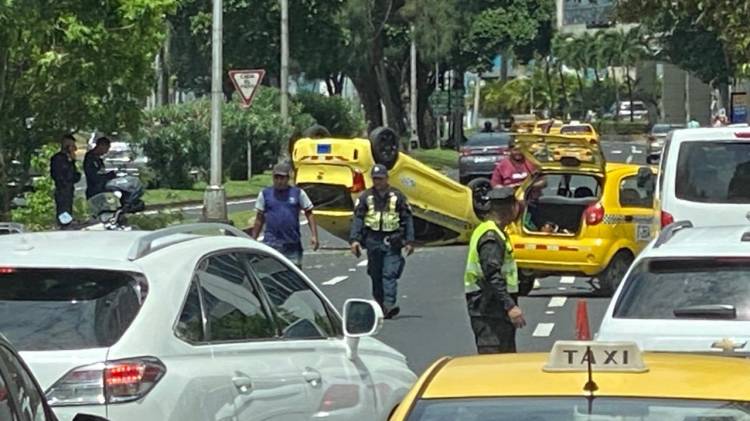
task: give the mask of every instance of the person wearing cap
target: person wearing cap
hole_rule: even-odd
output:
[[[529,177],[533,176],[538,170],[536,166],[528,160],[515,139],[511,139],[508,145],[509,154],[496,164],[492,174],[490,183],[493,188],[498,187],[518,187]]]
[[[50,163],[50,175],[55,185],[54,199],[56,206],[56,218],[58,225],[62,228],[68,227],[73,220],[73,209],[75,188],[75,184],[79,182],[81,178],[81,174],[76,167],[76,154],[77,148],[74,137],[70,134],[66,134],[61,139],[61,150],[52,157]]]
[[[518,217],[518,210],[513,187],[501,187],[489,191],[487,196],[489,208],[486,220],[476,227],[471,236],[464,277],[465,292],[468,311],[478,353],[516,353],[515,329],[524,327],[526,323],[522,311],[517,304],[518,284],[518,271],[509,237],[503,230]]]
[[[363,246],[367,249],[368,261],[368,273],[371,278],[373,298],[381,305],[386,318],[390,319],[399,314],[400,309],[397,303],[397,282],[403,272],[405,261],[402,251],[408,256],[414,252],[414,229],[411,209],[405,196],[400,191],[388,185],[388,170],[384,165],[376,164],[371,171],[373,186],[362,193],[356,202],[350,236],[351,249],[353,254],[359,258]]]
[[[303,251],[301,240],[299,213],[303,211],[309,223],[311,234],[311,245],[314,251],[319,248],[317,225],[313,215],[313,204],[303,189],[289,185],[291,168],[289,164],[283,163],[276,165],[273,169],[273,186],[263,189],[256,200],[256,215],[255,222],[250,234],[256,240],[265,226],[263,242],[278,251],[297,266],[301,267]]]

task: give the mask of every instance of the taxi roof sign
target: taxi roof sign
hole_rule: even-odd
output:
[[[648,368],[644,364],[641,352],[636,343],[632,342],[602,342],[580,341],[559,341],[554,344],[547,363],[542,369],[546,372],[588,372],[589,368],[594,372],[621,372],[640,373],[647,372]]]

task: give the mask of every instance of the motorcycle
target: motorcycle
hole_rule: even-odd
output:
[[[88,201],[89,208],[94,219],[94,223],[80,229],[88,231],[100,230],[119,231],[129,231],[135,228],[128,225],[126,215],[136,213],[145,210],[145,204],[142,199],[145,192],[144,187],[139,178],[132,176],[119,176],[107,182],[105,186],[105,191],[92,197]]]

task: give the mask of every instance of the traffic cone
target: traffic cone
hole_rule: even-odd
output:
[[[575,325],[576,333],[576,340],[587,341],[591,341],[591,336],[589,324],[588,312],[587,307],[587,303],[585,299],[578,300],[576,315],[576,321]]]

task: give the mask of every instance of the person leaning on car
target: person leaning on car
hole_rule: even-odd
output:
[[[534,175],[538,170],[536,166],[528,160],[517,143],[515,139],[511,139],[508,145],[509,154],[495,165],[492,175],[490,183],[493,188],[500,187],[518,187],[528,178]]]
[[[50,175],[55,184],[55,190],[54,197],[56,205],[56,221],[60,227],[68,226],[72,221],[75,184],[81,180],[81,174],[76,167],[76,154],[77,148],[74,136],[67,134],[61,138],[61,150],[52,157],[50,163]]]

